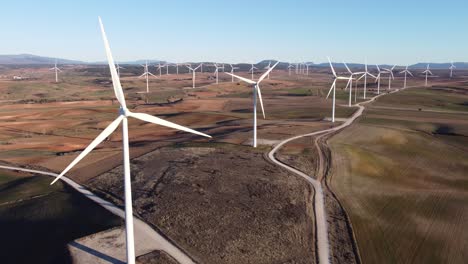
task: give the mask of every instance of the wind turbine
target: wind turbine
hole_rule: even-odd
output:
[[[309,74],[309,66],[312,66],[310,64],[306,63],[305,62],[306,72],[307,77]]]
[[[49,69],[50,70],[54,70],[55,72],[55,82],[58,83],[58,73],[59,71],[62,72],[57,66],[57,58],[55,61],[54,67]]]
[[[216,75],[216,84],[218,84],[218,81],[219,69],[223,69],[224,68],[224,64],[223,67],[217,65],[219,64],[215,63],[214,64],[215,70],[214,74]]]
[[[425,74],[425,85],[427,88],[428,84],[428,76],[430,73],[431,77],[433,75],[429,68],[429,64],[427,64],[427,69],[423,72],[421,73]]]
[[[140,65],[144,67],[144,72],[143,74],[139,76],[139,78],[144,77],[146,78],[146,93],[149,93],[149,75],[150,75],[154,77],[156,77],[156,76],[149,72],[148,67],[148,65],[147,60],[145,64],[146,65]]]
[[[230,63],[231,71],[230,72],[232,76],[232,82],[234,82],[234,76],[233,76],[235,68],[236,69],[240,69],[237,67],[235,67],[231,64]]]
[[[391,69],[385,68],[381,68],[388,73],[389,73],[389,79],[388,88],[390,91],[391,87],[391,80],[395,78],[394,77],[393,71],[396,66],[395,64]]]
[[[271,61],[270,60],[268,66],[267,66],[263,69],[269,70],[271,67]],[[270,74],[268,74],[267,78],[270,79]]]
[[[119,78],[120,78],[120,69],[126,69],[123,67],[119,66],[118,62],[116,62],[116,67]]]
[[[289,72],[289,76],[291,76],[291,69],[294,68],[294,65],[290,63],[289,62],[288,68]]]
[[[252,62],[250,70],[248,71],[251,72],[251,80],[254,80],[254,73],[255,69],[259,69],[257,67],[256,68]]]
[[[449,67],[450,71],[450,78],[454,77],[453,76],[453,70],[457,68],[456,67],[453,63],[454,62],[451,62],[451,66]]]
[[[350,77],[349,82],[345,89],[347,89],[349,85],[350,90],[349,91],[349,107],[351,107],[352,97],[352,92],[353,84],[352,80],[354,80],[354,78],[352,78],[356,75],[364,74],[364,72],[354,72],[354,74],[343,60],[343,63],[350,74]]]
[[[365,71],[361,77],[356,81],[358,81],[362,78],[364,77],[364,89],[363,98],[366,99],[367,83],[367,76],[370,76],[374,78],[378,78],[377,77],[369,73],[368,70],[367,59],[365,62]],[[356,90],[357,92],[357,87]]]
[[[230,73],[226,73],[247,83],[252,85],[253,89],[253,111],[254,115],[253,128],[254,126],[253,132],[254,136],[253,137],[253,147],[257,148],[257,94],[258,92],[258,97],[259,99],[264,119],[265,117],[265,113],[264,109],[263,104],[260,87],[259,85],[272,70],[278,65],[279,61],[278,61],[267,71],[263,74],[261,76],[257,81],[252,80],[242,77]]]
[[[196,71],[200,66],[201,68],[201,64],[195,68],[192,68],[190,64],[190,66],[185,66],[189,69],[189,73],[191,70],[192,72],[193,88],[195,88],[195,83]]]
[[[408,70],[408,66],[406,66],[405,70],[400,72],[401,73],[399,74],[404,73],[404,87],[402,88],[406,88],[407,86],[407,74],[411,75],[412,76],[414,75]]]
[[[130,166],[128,127],[128,118],[131,117],[147,122],[199,135],[209,137],[211,136],[205,134],[176,124],[145,113],[133,113],[127,108],[123,92],[108,42],[101,19],[99,18],[100,26],[112,79],[113,86],[116,97],[120,105],[119,114],[117,118],[98,135],[84,151],[79,154],[51,184],[53,184],[72,168],[98,145],[108,137],[116,130],[120,123],[122,123],[123,162],[124,170],[125,215],[126,229],[126,243],[127,263],[131,264],[135,264],[135,252],[133,226],[132,198],[131,189]]]
[[[333,98],[332,117],[332,122],[335,122],[335,100],[336,88],[336,84],[337,80],[348,80],[347,86],[349,85],[352,79],[352,75],[351,77],[341,77],[337,76],[330,59],[329,57],[328,60],[334,77],[334,81],[333,82],[326,98],[328,99],[332,90],[333,90]]]
[[[377,94],[379,95],[380,93],[380,86],[381,78],[381,74],[385,72],[381,71],[380,67],[376,64],[377,70],[378,70],[378,74],[376,78],[376,82],[378,82]]]

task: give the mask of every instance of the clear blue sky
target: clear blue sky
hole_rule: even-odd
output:
[[[331,1],[321,0],[236,0],[224,1],[220,0],[110,1],[91,0],[31,1],[14,0],[1,2],[0,26],[1,30],[0,54],[32,53],[38,55],[90,61],[103,61],[105,57],[97,20],[98,14],[102,17],[116,61],[151,58],[172,61],[202,61],[247,62],[270,58],[286,61],[305,61],[324,62],[329,55],[336,61],[363,62],[366,56],[370,63],[391,63],[406,64],[420,62],[468,61],[468,0],[425,1],[415,0],[369,1],[335,0]]]

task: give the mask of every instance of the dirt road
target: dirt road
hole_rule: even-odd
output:
[[[321,182],[324,178],[326,173],[325,166],[325,159],[319,141],[321,138],[336,132],[352,124],[357,118],[361,116],[365,108],[364,105],[373,102],[379,97],[384,95],[400,91],[403,89],[396,89],[388,93],[383,93],[363,102],[353,105],[358,107],[357,111],[341,125],[332,128],[301,135],[286,139],[282,141],[278,144],[268,153],[268,157],[271,161],[280,166],[307,180],[313,187],[315,191],[314,203],[314,207],[316,227],[316,244],[318,252],[318,262],[321,264],[326,264],[330,263],[330,245],[328,236],[326,211],[325,208],[324,194]],[[275,153],[285,144],[296,139],[304,137],[310,137],[312,136],[317,136],[315,140],[315,145],[318,149],[319,156],[318,175],[314,176],[308,175],[282,162],[275,158]]]

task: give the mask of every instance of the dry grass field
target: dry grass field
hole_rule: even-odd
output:
[[[331,186],[343,203],[351,219],[363,263],[465,263],[468,258],[468,231],[465,226],[468,221],[468,151],[467,147],[468,127],[467,111],[468,89],[462,86],[446,88],[441,87],[412,89],[380,98],[377,102],[372,104],[359,121],[331,139],[332,163]],[[443,113],[443,111],[458,111],[462,113]]]

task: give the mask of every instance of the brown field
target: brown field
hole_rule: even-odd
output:
[[[454,98],[450,89],[436,91],[437,96],[433,96],[434,90],[419,88],[382,98],[371,106],[359,122],[335,136],[331,139],[332,163],[331,186],[343,203],[351,219],[363,263],[465,263],[468,258],[467,251],[468,232],[465,225],[468,221],[468,158],[467,139],[468,133],[468,115],[455,113],[428,112],[432,109],[451,111],[452,98],[458,101],[468,100],[468,89]],[[409,106],[419,108],[417,101],[428,111],[405,109]],[[391,106],[396,109],[381,109],[393,102]],[[459,111],[466,111],[466,105],[464,109],[460,107]]]
[[[150,81],[150,93],[145,95],[146,83],[137,77],[141,68],[122,74],[122,85],[131,111],[148,113],[210,134],[214,138],[209,140],[134,120],[130,120],[130,136],[135,212],[142,218],[159,229],[201,263],[315,263],[314,226],[310,202],[313,191],[302,181],[267,162],[263,156],[278,140],[327,128],[333,125],[323,119],[331,115],[331,100],[325,100],[331,81],[329,69],[311,69],[311,76],[288,76],[286,71],[277,70],[261,85],[266,113],[266,120],[258,113],[258,134],[260,146],[256,149],[249,147],[252,135],[252,89],[243,83],[231,82],[231,77],[220,73],[220,84],[216,85],[210,73],[197,74],[197,89],[191,89],[191,74],[165,75]],[[455,220],[466,222],[466,208],[459,205],[466,201],[466,187],[461,172],[467,168],[461,157],[466,157],[467,139],[457,135],[467,135],[466,106],[457,93],[448,95],[436,87],[424,90],[424,101],[408,90],[411,100],[389,97],[374,105],[357,125],[333,138],[333,164],[346,164],[333,168],[332,187],[344,202],[354,225],[363,263],[370,263],[379,258],[388,258],[389,262],[419,258],[428,250],[427,243],[432,250],[445,241],[442,232],[429,232],[439,225],[450,232],[458,232],[457,241],[434,251],[441,260],[457,261],[463,254],[459,252],[466,234]],[[53,83],[52,74],[44,69],[0,69],[0,76],[33,72],[36,79],[22,81],[0,80],[0,160],[20,165],[37,165],[60,173],[117,115],[117,107],[106,68],[70,68],[65,69],[58,84]],[[121,149],[121,133],[118,129],[113,135],[76,166],[68,176],[118,204],[122,204]],[[357,193],[346,184],[352,176],[353,181],[369,180],[368,174],[357,180],[351,166],[367,146],[393,159],[396,155],[408,174],[409,168],[407,153],[394,152],[392,140],[414,141],[410,154],[424,160],[417,164],[438,164],[440,168],[421,170],[426,177],[400,182],[399,169],[378,172],[383,181],[395,184],[395,191],[380,182],[367,183]],[[290,142],[280,153],[282,160],[306,172],[315,170],[316,151],[310,138]],[[384,218],[400,208],[388,205],[399,194],[397,201],[406,205],[405,210],[413,214],[395,220],[398,227],[412,220],[411,230],[394,228],[392,220]],[[356,110],[346,106],[348,94],[340,83],[337,90],[337,118],[346,118]],[[434,145],[447,157],[460,156],[451,163],[446,159],[432,163]],[[371,146],[381,131],[395,130],[399,133]],[[372,230],[389,227],[396,235],[367,232],[365,226]],[[375,84],[370,84],[369,97],[376,92]],[[421,78],[410,80],[409,85],[421,84]],[[394,87],[402,87],[402,79],[393,81]],[[153,257],[149,255],[139,260],[146,263]],[[451,175],[448,179],[436,177],[442,173]],[[369,203],[367,211],[360,208],[361,204]],[[415,254],[411,255],[402,247],[411,248]],[[440,217],[437,222],[431,222],[430,217]],[[385,92],[386,84],[383,80],[381,90]],[[387,244],[402,246],[397,250]],[[417,245],[416,239],[427,241]],[[419,144],[426,145],[426,149],[419,149]],[[376,209],[382,210],[377,219]],[[361,129],[349,136],[353,129]],[[431,143],[435,137],[439,145]],[[432,99],[443,94],[440,100]],[[442,132],[432,136],[432,131]],[[352,139],[344,144],[342,139]],[[451,82],[451,88],[459,85]],[[457,113],[441,113],[446,110]]]

